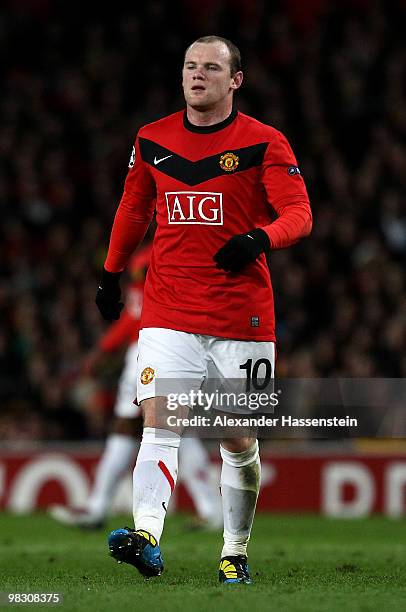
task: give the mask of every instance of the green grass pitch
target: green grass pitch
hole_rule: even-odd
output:
[[[252,612],[274,610],[285,612],[353,611],[406,610],[406,522],[379,518],[351,521],[325,519],[315,516],[278,516],[259,514],[256,519],[249,551],[249,562],[255,583],[251,585],[221,585],[216,581],[221,539],[220,533],[186,532],[187,516],[168,516],[162,546],[166,567],[165,573],[159,578],[146,581],[130,566],[117,564],[107,554],[106,535],[109,530],[132,523],[129,517],[114,518],[102,532],[83,532],[61,526],[42,514],[25,517],[0,514],[0,590],[4,592],[58,592],[64,595],[64,603],[57,606],[27,605],[17,607],[39,610],[59,609],[68,611],[91,610],[98,612],[122,610],[159,611],[175,610]]]

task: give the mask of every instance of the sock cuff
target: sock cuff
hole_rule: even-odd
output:
[[[242,554],[247,556],[247,545],[250,539],[250,533],[244,532],[245,533],[230,532],[224,529],[223,534],[225,544],[223,550],[221,556],[234,555],[238,555]],[[225,548],[229,549],[226,552],[224,549]]]
[[[236,453],[230,452],[220,445],[220,452],[223,462],[233,467],[244,467],[251,464],[256,462],[259,458],[259,447],[257,439],[254,444],[248,449],[242,452]]]
[[[144,444],[149,444],[162,445],[177,448],[179,448],[181,437],[176,433],[172,431],[163,429],[150,427],[146,427],[143,431],[142,442]]]

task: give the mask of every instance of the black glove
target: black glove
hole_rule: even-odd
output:
[[[246,265],[253,262],[258,258],[260,254],[270,249],[270,241],[265,231],[259,228],[257,228],[247,233],[233,236],[224,246],[220,248],[213,258],[218,269],[222,269],[228,272],[238,272]]]
[[[101,280],[96,295],[95,301],[100,312],[103,318],[107,320],[118,320],[124,305],[120,300],[121,295],[120,282],[121,272],[115,273],[109,272],[103,268]]]

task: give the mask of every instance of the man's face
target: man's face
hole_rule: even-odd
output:
[[[238,72],[232,77],[230,71],[230,53],[226,45],[220,41],[211,43],[194,43],[186,53],[182,74],[183,78],[183,87],[186,103],[191,107],[197,110],[208,110],[220,105],[228,96],[232,96],[232,92],[240,86],[242,79],[242,73]]]

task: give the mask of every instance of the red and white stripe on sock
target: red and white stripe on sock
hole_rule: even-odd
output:
[[[168,430],[153,428],[144,428],[143,436],[133,475],[133,510],[135,529],[140,529],[150,532],[159,542],[163,529],[166,512],[170,498],[175,486],[178,472],[178,451],[181,437],[177,434]]]

